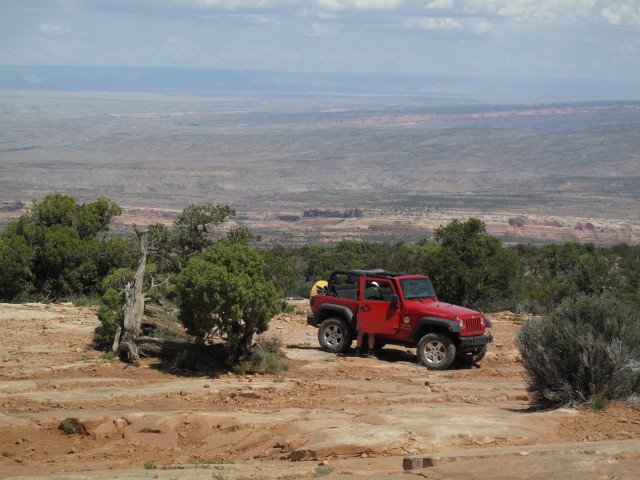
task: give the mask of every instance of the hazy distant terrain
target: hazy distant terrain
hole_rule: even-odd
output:
[[[239,94],[330,95],[376,95],[419,96],[431,103],[482,103],[545,102],[625,99],[640,100],[640,86],[639,82],[584,79],[502,78],[462,77],[438,75],[415,75],[384,73],[366,74],[334,73],[305,73],[252,70],[231,70],[196,68],[92,67],[86,66],[0,65],[0,89],[11,90],[79,92],[88,91],[121,92],[143,92],[176,95],[184,95],[186,91],[197,96],[208,96],[216,93]]]
[[[227,203],[237,208],[239,219],[276,238],[288,230],[297,240],[318,240],[320,231],[339,238],[413,239],[425,236],[426,231],[451,217],[473,214],[505,228],[492,226],[492,232],[508,239],[548,239],[544,228],[565,227],[579,239],[599,242],[640,241],[640,114],[639,102],[618,101],[524,105],[489,105],[433,96],[220,94],[208,96],[89,92],[0,91],[0,200],[8,211],[13,201],[29,201],[55,191],[89,200],[100,194],[130,208],[131,218],[146,216],[139,208],[156,208],[148,217],[166,218],[189,203],[208,201]],[[360,218],[313,217],[303,212],[314,208],[338,211],[360,208]]]

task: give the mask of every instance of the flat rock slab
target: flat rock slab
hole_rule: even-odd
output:
[[[151,396],[161,394],[167,394],[179,392],[200,392],[205,391],[205,384],[207,392],[215,392],[238,384],[208,379],[200,379],[174,380],[170,382],[161,382],[154,384],[147,384],[133,388],[131,386],[136,384],[135,380],[127,379],[117,379],[112,382],[120,384],[111,386],[81,387],[73,390],[72,401],[92,401],[112,399],[122,397],[143,396]],[[0,398],[6,397],[17,396],[39,401],[61,402],[70,401],[70,393],[64,390],[28,391],[22,391],[18,393],[5,393],[0,390]],[[264,388],[288,389],[291,385],[286,383],[275,383],[271,380],[254,381],[245,389],[250,390],[258,390]],[[18,381],[16,389],[26,387],[24,381]],[[6,382],[2,389],[11,389],[11,382]],[[82,383],[81,379],[78,383]]]
[[[490,478],[494,480],[511,480],[515,478],[521,478],[546,480],[553,478],[583,480],[607,478],[640,478],[640,438],[623,441],[605,441],[538,445],[515,447],[500,447],[488,449],[470,449],[423,456],[407,457],[403,460],[403,468],[407,471],[415,472],[429,479],[468,480]]]

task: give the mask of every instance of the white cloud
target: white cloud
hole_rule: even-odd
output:
[[[341,10],[345,8],[344,4],[338,0],[318,0],[318,6],[322,8],[327,8],[333,10]]]
[[[319,13],[317,17],[323,20],[333,20],[337,18],[338,17],[336,14],[330,13]]]
[[[613,25],[618,25],[622,22],[622,17],[619,12],[616,11],[610,7],[606,7],[601,10],[601,15],[606,22]]]
[[[357,9],[370,10],[392,10],[394,9],[403,3],[402,0],[349,0]]]
[[[555,19],[566,20],[573,18],[592,18],[594,14],[594,8],[600,0],[468,0],[461,11],[479,16],[488,16],[497,15],[521,22],[537,22],[541,21],[548,22]],[[603,0],[607,2],[616,0]]]
[[[433,9],[434,10],[439,9],[437,10],[444,9],[452,9],[454,6],[453,0],[433,0],[433,1],[427,4],[424,8],[429,10]]]
[[[480,35],[482,35],[491,32],[493,29],[492,25],[488,22],[486,21],[480,21],[474,25],[472,29],[473,33]]]
[[[325,37],[334,36],[338,31],[335,25],[322,24],[318,23],[313,23],[306,31],[307,36],[321,37]]]
[[[462,29],[461,23],[452,18],[412,18],[404,20],[404,28],[407,29],[432,30],[445,30]]]
[[[606,23],[613,25],[629,25],[640,26],[640,4],[636,3],[634,4],[625,3],[619,4],[614,4],[603,8],[600,12],[601,17],[605,20]]]
[[[42,22],[38,27],[41,32],[48,34],[52,34],[56,35],[68,33],[72,30],[67,26],[56,24],[46,23]]]
[[[240,17],[249,24],[264,26],[276,26],[280,24],[279,20],[273,16],[255,15],[244,15]]]

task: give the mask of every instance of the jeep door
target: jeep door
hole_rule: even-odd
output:
[[[390,280],[361,277],[360,281],[359,296],[358,323],[360,327],[365,333],[382,334],[394,334],[399,330],[401,316],[401,312],[397,302],[397,293],[394,288],[393,284]],[[373,293],[375,289],[380,293]],[[377,290],[374,284],[378,285]]]

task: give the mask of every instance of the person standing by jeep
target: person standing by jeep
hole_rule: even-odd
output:
[[[368,350],[365,351],[363,347],[365,333],[362,329],[361,325],[358,322],[357,330],[358,330],[356,342],[356,347],[360,355],[375,359],[374,347],[375,343],[375,334],[371,333],[367,333],[368,339]],[[364,296],[365,300],[381,300],[384,299],[380,290],[380,286],[378,282],[374,281],[369,284],[369,286],[365,289]]]
[[[382,300],[383,298],[378,282],[373,281],[365,290],[364,296],[366,300]]]

